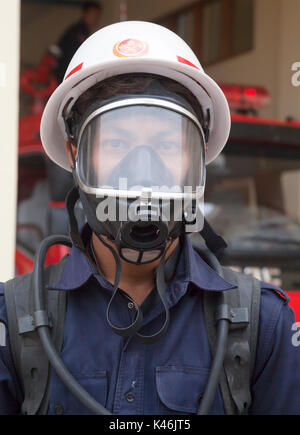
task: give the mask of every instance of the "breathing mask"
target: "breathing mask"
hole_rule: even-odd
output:
[[[118,248],[120,257],[130,262],[139,264],[153,261],[160,257],[164,251],[167,241],[178,236],[182,231],[182,226],[187,215],[195,214],[195,205],[203,194],[205,179],[205,140],[202,128],[192,109],[188,110],[174,98],[161,98],[154,96],[137,95],[114,100],[107,103],[95,102],[84,116],[78,129],[77,150],[75,173],[82,203],[86,213],[88,222],[95,233],[107,236]]]

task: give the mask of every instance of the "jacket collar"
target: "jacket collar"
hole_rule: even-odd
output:
[[[186,286],[191,283],[198,288],[207,291],[225,291],[237,287],[225,280],[204,261],[194,249],[188,236],[182,237],[182,247],[176,270],[176,273],[172,281],[178,283],[186,283]],[[95,276],[103,287],[112,288],[111,284],[107,282],[105,278],[99,275],[94,266],[84,252],[73,246],[67,259],[63,273],[60,279],[55,285],[47,286],[48,289],[65,291],[74,290],[80,288],[89,280],[91,276]],[[91,231],[88,225],[84,225],[81,236],[86,245],[91,237]]]

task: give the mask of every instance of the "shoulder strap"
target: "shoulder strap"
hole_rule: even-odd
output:
[[[228,338],[227,349],[224,361],[223,370],[220,377],[220,385],[226,414],[246,414],[251,403],[251,394],[250,390],[252,373],[255,361],[256,348],[259,320],[260,294],[260,282],[250,276],[235,272],[227,268],[223,268],[224,278],[238,287],[224,292],[225,302],[228,306],[232,316],[232,323],[230,327]],[[215,349],[216,341],[215,314],[216,308],[215,294],[211,292],[204,292],[204,311],[210,347],[213,355]],[[238,318],[240,315],[240,322]]]
[[[20,381],[24,396],[24,400],[22,406],[22,414],[34,414],[47,412],[48,396],[47,386],[48,384],[50,373],[48,360],[40,342],[38,334],[34,327],[33,316],[34,307],[33,304],[33,297],[32,274],[26,274],[8,281],[5,285],[5,297],[8,320],[9,335],[13,359],[19,381]],[[48,292],[48,313],[53,325],[51,333],[56,346],[60,351],[63,341],[64,321],[66,301],[66,293],[61,291],[51,291]],[[64,269],[65,259],[54,265],[48,266],[45,270],[45,285],[49,284],[53,284],[58,281]]]

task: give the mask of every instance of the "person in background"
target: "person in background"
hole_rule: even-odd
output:
[[[80,20],[67,29],[61,37],[56,45],[57,59],[57,64],[54,71],[58,83],[61,83],[64,77],[64,74],[74,54],[82,43],[93,33],[98,29],[101,15],[102,7],[100,3],[96,1],[86,1],[82,7],[82,14]]]

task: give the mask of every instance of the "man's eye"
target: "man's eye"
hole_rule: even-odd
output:
[[[127,149],[128,147],[128,146],[127,142],[121,139],[110,139],[104,141],[103,144],[104,147],[110,148],[118,150],[123,149]]]
[[[162,141],[157,144],[156,147],[158,151],[172,151],[176,150],[180,148],[180,144],[178,142],[174,141]]]

